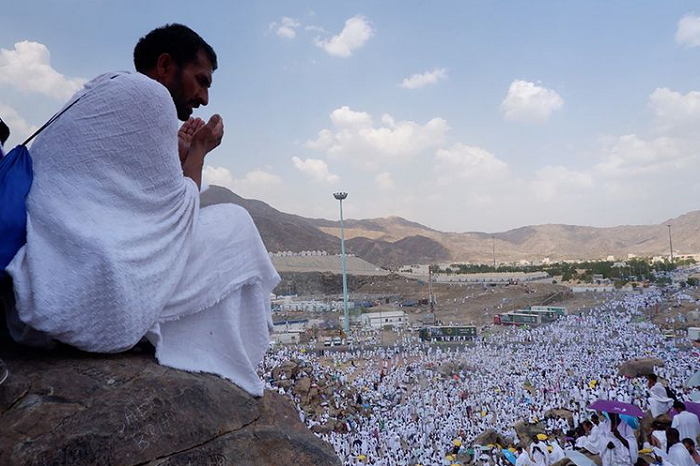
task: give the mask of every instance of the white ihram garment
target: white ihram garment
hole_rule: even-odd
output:
[[[673,400],[667,396],[665,388],[660,382],[656,382],[649,390],[650,395],[648,400],[651,413],[654,418],[669,411],[673,403]]]
[[[156,347],[156,356],[162,364],[185,370],[212,372],[229,379],[254,395],[262,395],[263,386],[255,371],[268,345],[268,329],[271,324],[269,293],[279,280],[251,218],[243,208],[228,204],[199,209],[199,193],[195,182],[183,176],[177,149],[178,120],[172,99],[166,88],[142,74],[110,74],[93,79],[80,94],[83,98],[37,137],[31,148],[34,164],[34,183],[27,199],[27,242],[6,269],[13,279],[16,304],[16,315],[24,324],[63,342],[90,352],[119,352],[130,348],[147,334]]]

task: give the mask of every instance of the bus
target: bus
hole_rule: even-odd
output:
[[[558,319],[560,316],[556,311],[544,309],[535,309],[529,308],[531,309],[518,310],[517,313],[535,315],[540,315],[542,318],[542,322],[552,322]]]
[[[477,330],[475,326],[431,326],[423,328],[419,331],[419,335],[422,341],[451,341],[473,339],[477,334]]]
[[[558,306],[531,306],[530,305],[529,310],[544,310],[551,311],[555,312],[558,316],[562,316],[566,315],[566,307]]]
[[[543,324],[542,316],[538,314],[529,314],[512,312],[510,313],[504,313],[494,316],[494,324],[499,325],[511,325],[524,326],[522,325],[535,326]]]

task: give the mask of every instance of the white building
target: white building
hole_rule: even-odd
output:
[[[307,319],[297,319],[293,320],[287,320],[275,322],[273,324],[273,330],[270,336],[270,341],[279,344],[296,344],[300,343],[302,336],[310,326],[311,322]]]
[[[360,320],[362,326],[376,329],[380,329],[386,326],[397,327],[408,326],[408,315],[403,311],[379,311],[377,312],[373,312],[362,314]]]

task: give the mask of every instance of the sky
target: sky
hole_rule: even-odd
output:
[[[10,146],[19,143],[63,105],[86,81],[110,70],[133,70],[132,53],[136,41],[152,29],[174,21],[190,26],[217,50],[219,69],[215,72],[208,106],[195,110],[195,115],[205,119],[218,112],[224,118],[225,136],[221,146],[206,157],[204,179],[227,187],[244,197],[262,200],[283,211],[309,217],[337,219],[340,213],[332,192],[349,192],[342,206],[345,218],[403,217],[440,230],[495,232],[532,224],[560,223],[591,226],[659,223],[700,207],[700,3],[688,1],[380,1],[212,1],[205,3],[176,1],[28,0],[5,3],[0,19],[0,116],[12,127]]]

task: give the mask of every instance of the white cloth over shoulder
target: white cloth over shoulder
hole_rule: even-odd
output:
[[[650,395],[648,399],[649,404],[649,408],[653,417],[656,417],[669,411],[673,403],[673,400],[667,396],[665,388],[660,382],[656,382],[649,390]]]
[[[680,439],[690,438],[693,442],[697,442],[698,435],[700,435],[700,422],[697,416],[693,413],[686,411],[682,411],[675,416],[672,421],[672,427],[677,429],[680,435]]]
[[[268,294],[279,280],[249,214],[235,205],[220,205],[199,209],[199,193],[195,182],[183,176],[177,149],[178,122],[172,98],[165,87],[142,74],[113,73],[96,78],[81,91],[82,99],[38,136],[31,148],[34,165],[34,182],[27,200],[27,242],[6,270],[13,277],[17,317],[27,325],[65,343],[93,352],[119,352],[134,346],[147,332],[156,345],[156,355],[161,363],[182,369],[212,372],[224,376],[255,395],[262,395],[262,384],[254,371],[268,345],[271,320]]]

